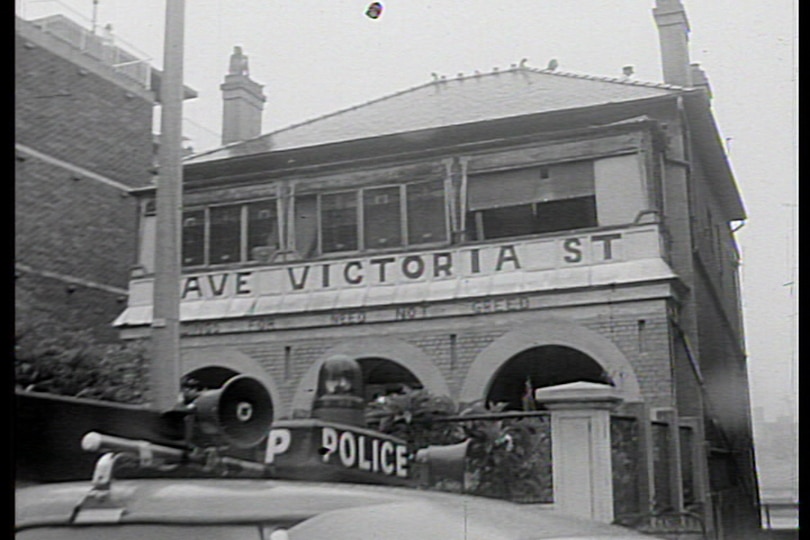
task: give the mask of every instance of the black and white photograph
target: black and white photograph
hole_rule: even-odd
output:
[[[21,540],[632,540],[795,540],[799,539],[798,438],[798,1],[614,0],[382,0],[15,0],[15,206],[13,475],[15,537]]]

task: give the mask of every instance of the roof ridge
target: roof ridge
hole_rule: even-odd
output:
[[[551,75],[565,77],[614,83],[630,86],[639,86],[675,90],[688,90],[692,88],[662,82],[644,81],[635,79],[584,74],[575,72],[525,67],[518,67],[514,70],[524,70]]]
[[[186,157],[183,161],[193,159],[260,140],[270,138],[275,135],[307,125],[351,111],[390,99],[434,85],[438,87],[453,81],[460,81],[468,79],[478,79],[489,76],[497,76],[509,73],[528,72],[554,76],[619,84],[625,86],[643,87],[682,91],[692,88],[659,82],[644,81],[619,77],[599,76],[547,68],[543,69],[530,67],[522,63],[518,65],[513,65],[502,70],[496,67],[488,72],[475,71],[471,74],[465,75],[460,73],[455,77],[438,76],[434,73],[434,80],[413,86],[357,104],[291,124],[283,127],[245,140],[237,141]]]

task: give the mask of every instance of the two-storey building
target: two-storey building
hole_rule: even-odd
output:
[[[483,399],[519,409],[528,385],[534,389],[581,381],[611,385],[623,400],[622,409],[640,405],[652,416],[690,424],[697,433],[690,490],[707,511],[714,530],[729,532],[757,510],[734,226],[746,216],[712,113],[707,78],[688,59],[686,17],[680,2],[660,0],[654,12],[661,36],[665,83],[589,76],[518,65],[503,70],[438,80],[264,135],[256,135],[253,117],[245,141],[237,133],[221,148],[189,158],[184,169],[182,319],[182,371],[212,388],[239,372],[257,377],[269,389],[277,418],[309,415],[321,362],[339,352],[360,360],[369,399],[407,385],[466,402]],[[131,279],[129,305],[116,322],[125,338],[148,337],[152,316],[154,190],[141,189],[141,271]],[[261,114],[262,88],[242,72],[226,77],[226,123]]]

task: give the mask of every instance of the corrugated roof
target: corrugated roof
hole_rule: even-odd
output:
[[[284,150],[476,122],[656,97],[684,90],[676,86],[625,79],[592,76],[556,71],[534,69],[521,66],[498,72],[463,76],[451,79],[440,79],[387,96],[303,122],[245,141],[235,143],[190,157],[185,163],[192,164],[245,155]]]

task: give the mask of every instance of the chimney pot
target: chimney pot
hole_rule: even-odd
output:
[[[262,111],[266,98],[262,90],[263,86],[252,80],[249,75],[248,64],[248,58],[242,51],[241,47],[236,46],[230,58],[229,68],[224,81],[220,88],[223,94],[223,111],[222,144],[226,145],[256,137],[261,134],[261,119]]]
[[[712,99],[712,90],[708,78],[703,70],[698,63],[692,63],[690,66],[692,86],[705,89],[709,98]]]

